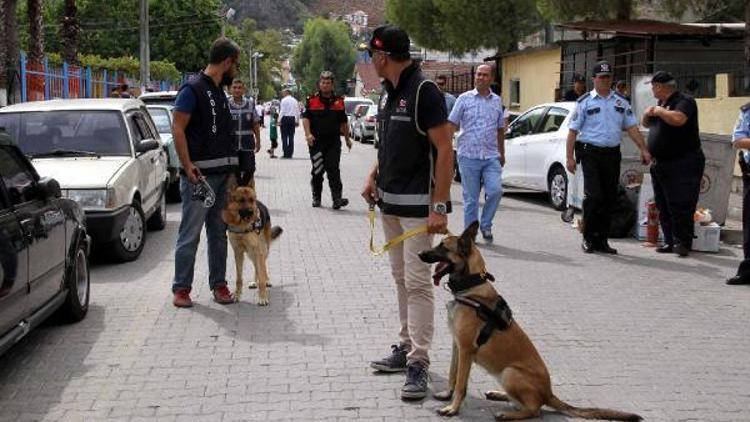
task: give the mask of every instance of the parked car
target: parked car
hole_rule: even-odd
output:
[[[58,100],[22,103],[0,109],[0,127],[5,127],[11,137],[17,141],[21,149],[31,160],[41,175],[56,178],[62,187],[63,196],[77,201],[85,211],[87,229],[95,244],[110,246],[114,257],[121,261],[135,260],[140,254],[146,241],[146,227],[158,230],[165,228],[166,216],[167,157],[154,124],[143,102],[133,99],[84,99],[80,100]]]
[[[178,91],[160,91],[158,92],[149,92],[145,93],[138,97],[143,102],[148,105],[167,105],[174,106]]]
[[[372,140],[374,144],[377,133],[377,108],[375,105],[361,104],[357,106],[354,116],[352,135],[355,141],[363,142],[366,140]]]
[[[566,142],[570,117],[575,110],[576,102],[559,102],[538,105],[531,108],[523,113],[512,122],[507,129],[505,146],[506,162],[503,172],[503,185],[533,190],[548,193],[552,206],[560,211],[567,207],[567,194],[569,175],[565,168],[566,158]]]
[[[181,165],[175,148],[172,130],[173,114],[174,106],[165,104],[163,105],[158,104],[156,105],[147,104],[147,109],[153,120],[160,137],[165,150],[167,153],[167,166],[168,176],[167,199],[173,202],[178,202],[181,200],[179,186]]]
[[[33,166],[4,130],[0,132],[0,355],[55,312],[66,320],[73,322],[83,319],[88,311],[90,286],[88,254],[90,241],[85,225],[85,218],[81,207],[74,201],[61,197],[60,185],[53,179],[40,177]]]
[[[368,98],[362,97],[344,97],[345,108],[345,112],[348,118],[348,121],[350,133],[353,133],[353,127],[354,113],[357,106],[361,104],[374,105],[373,101]]]

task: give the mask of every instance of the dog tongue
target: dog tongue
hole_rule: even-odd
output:
[[[446,262],[440,262],[435,266],[435,270],[432,277],[433,278],[433,282],[435,286],[439,286],[440,281],[445,274],[445,271],[449,264]]]

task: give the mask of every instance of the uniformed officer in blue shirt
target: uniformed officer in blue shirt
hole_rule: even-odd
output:
[[[596,64],[593,69],[593,78],[594,90],[581,96],[577,101],[576,109],[571,119],[567,141],[567,170],[575,174],[577,160],[581,163],[584,179],[584,196],[583,206],[584,224],[582,248],[585,253],[597,251],[615,255],[617,251],[608,245],[608,235],[612,211],[616,202],[620,173],[620,144],[623,130],[627,130],[631,140],[635,143],[641,152],[641,158],[644,163],[649,163],[651,159],[643,138],[638,129],[637,121],[627,99],[611,89],[612,81],[612,68],[608,62],[603,61]]]
[[[743,246],[744,258],[738,267],[737,274],[726,281],[728,285],[750,284],[750,150],[750,117],[750,102],[741,107],[739,119],[733,133],[732,142],[734,147],[740,149],[739,156],[739,163],[742,171],[743,185],[743,198],[742,211],[743,233]]]

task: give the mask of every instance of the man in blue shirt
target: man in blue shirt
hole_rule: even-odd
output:
[[[750,284],[750,152],[748,151],[750,148],[750,102],[741,107],[740,115],[732,137],[732,143],[735,148],[740,149],[739,156],[739,163],[742,171],[743,187],[742,221],[743,225],[743,260],[738,267],[737,274],[727,280],[727,284],[731,285]]]
[[[644,163],[649,163],[652,158],[638,129],[637,121],[628,101],[619,94],[611,90],[612,70],[609,62],[603,61],[596,64],[593,70],[594,90],[581,96],[578,100],[575,112],[571,118],[567,140],[567,161],[566,166],[569,172],[575,173],[577,160],[581,162],[584,178],[584,199],[583,203],[584,225],[582,248],[587,254],[597,251],[615,255],[617,251],[608,245],[608,235],[612,211],[616,201],[620,172],[620,144],[623,130],[627,130],[629,136],[641,152],[641,158]]]

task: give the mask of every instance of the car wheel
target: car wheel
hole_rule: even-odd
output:
[[[454,150],[454,161],[453,159],[454,167],[454,173],[453,180],[460,183],[461,181],[461,176],[459,168],[457,155]]]
[[[159,206],[148,220],[147,225],[150,230],[162,230],[165,228],[167,219],[166,198],[166,193],[163,189],[160,197]]]
[[[167,200],[170,202],[181,202],[180,189],[180,180],[178,176],[175,180],[169,183],[167,191]]]
[[[121,229],[117,240],[113,241],[113,251],[116,259],[123,262],[135,260],[139,256],[143,249],[146,237],[146,224],[144,214],[138,201],[134,201],[132,205],[128,208],[128,215]]]
[[[552,169],[548,178],[549,198],[551,205],[557,210],[561,211],[567,209],[567,195],[568,181],[566,171],[561,167],[557,166]]]
[[[72,266],[66,273],[65,286],[68,291],[65,302],[59,311],[62,317],[66,320],[72,322],[76,322],[81,320],[86,316],[89,305],[90,279],[89,270],[89,264],[86,252],[86,243],[80,242],[75,250],[75,254],[72,260]]]

